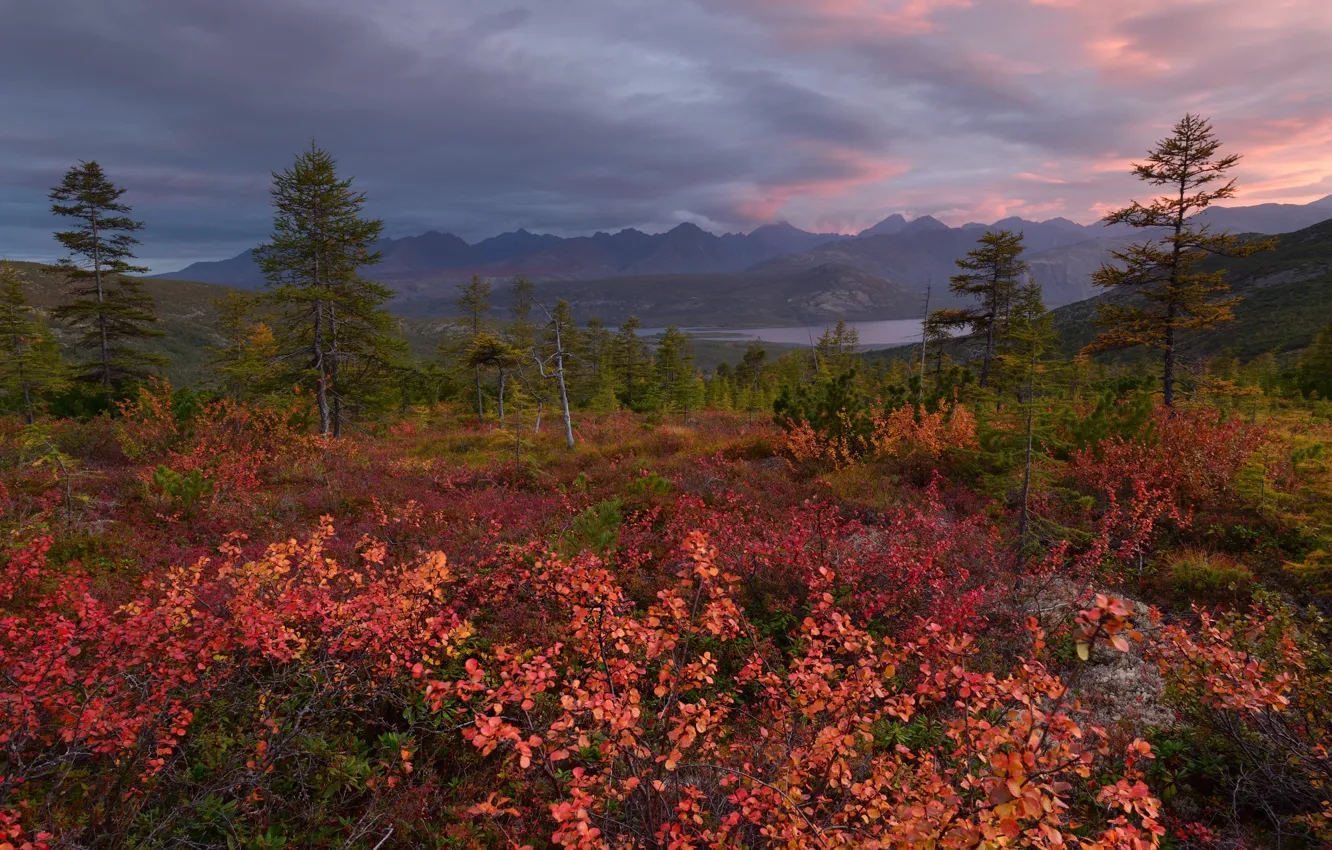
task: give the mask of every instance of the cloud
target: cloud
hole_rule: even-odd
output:
[[[333,152],[395,236],[441,228],[474,240],[517,226],[569,235],[632,226],[655,231],[691,219],[721,230],[744,230],[780,217],[812,229],[857,230],[892,212],[938,215],[953,223],[1009,215],[1062,215],[1085,221],[1143,191],[1126,169],[1188,109],[1211,115],[1228,149],[1246,154],[1237,174],[1245,200],[1307,201],[1325,194],[1332,169],[1331,6],[1319,0],[1190,0],[1171,6],[1139,0],[527,0],[508,5],[490,0],[227,0],[9,0],[0,34],[0,254],[49,260],[57,255],[45,193],[77,159],[99,159],[148,225],[141,254],[158,269],[234,254],[266,236],[268,179],[313,138]]]

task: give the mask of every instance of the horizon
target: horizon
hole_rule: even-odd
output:
[[[39,260],[59,257],[46,192],[76,160],[99,160],[146,224],[140,258],[156,270],[232,256],[264,239],[270,228],[269,173],[285,168],[312,137],[333,154],[395,239],[436,229],[474,242],[521,228],[566,238],[631,228],[657,234],[687,221],[713,233],[744,232],[784,219],[808,233],[858,233],[893,213],[934,217],[951,226],[1018,216],[1032,221],[1061,217],[1086,225],[1145,191],[1128,170],[1188,110],[1211,118],[1226,152],[1240,153],[1236,206],[1310,202],[1332,194],[1331,6],[1316,0],[1288,0],[1258,10],[1240,0],[1201,0],[1166,10],[1141,0],[1110,5],[1086,0],[891,0],[791,0],[616,4],[595,0],[496,7],[492,0],[389,0],[372,8],[346,0],[311,6],[300,0],[237,0],[226,5],[128,0],[111,15],[97,0],[17,0],[0,35],[0,72],[13,81],[0,95],[6,114],[19,117],[0,138],[0,253]]]

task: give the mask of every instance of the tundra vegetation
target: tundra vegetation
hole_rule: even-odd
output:
[[[152,308],[132,283],[130,211],[100,168],[80,164],[53,195],[58,213],[96,224],[60,235],[76,259],[93,250],[92,269],[70,264],[76,308],[62,312],[85,359],[66,368],[46,319],[26,307],[22,274],[5,269],[0,304],[0,728],[0,849],[109,847],[530,848],[1318,848],[1332,843],[1332,633],[1332,403],[1326,399],[1331,329],[1297,360],[1180,367],[1168,354],[1171,322],[1222,321],[1226,311],[1191,301],[1219,288],[1180,259],[1221,242],[1180,225],[1167,252],[1141,250],[1123,273],[1164,293],[1150,317],[1110,313],[1107,344],[1152,344],[1164,357],[1125,365],[1059,351],[1039,287],[1022,266],[1020,234],[988,234],[954,282],[981,305],[932,317],[924,349],[909,361],[862,358],[852,326],[832,327],[808,350],[772,357],[757,343],[738,361],[703,374],[678,328],[649,345],[632,320],[618,330],[577,316],[520,279],[509,316],[493,316],[489,280],[469,283],[433,357],[413,359],[364,271],[380,224],[360,217],[362,198],[315,147],[274,178],[275,234],[260,252],[269,291],[229,300],[209,382],[177,389],[152,376]],[[948,324],[973,326],[974,358],[946,345]]]

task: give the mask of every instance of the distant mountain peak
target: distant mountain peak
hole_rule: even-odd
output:
[[[670,231],[672,233],[680,232],[693,233],[703,233],[705,231],[695,223],[686,221],[679,224]]]
[[[1332,194],[1310,203],[1309,206],[1324,208],[1332,208]]]
[[[898,232],[907,233],[914,233],[923,232],[929,230],[951,230],[948,226],[941,221],[929,215],[924,215],[912,220]]]
[[[877,235],[886,235],[899,232],[906,227],[908,222],[903,215],[896,212],[869,228],[857,234],[861,237]]]

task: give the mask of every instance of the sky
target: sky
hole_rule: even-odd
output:
[[[632,0],[0,0],[0,256],[44,261],[60,256],[46,192],[78,160],[98,160],[145,224],[139,256],[157,272],[232,255],[263,241],[270,227],[269,181],[313,140],[331,151],[393,237],[440,229],[473,241],[520,227],[567,236],[632,227],[656,233],[688,220],[719,234],[781,220],[818,232],[855,232],[893,213],[936,216],[948,223],[1062,216],[1084,223],[1151,191],[1127,171],[1188,110],[1210,116],[1226,151],[1241,153],[1238,203],[1309,202],[1332,193],[1332,6],[1322,0]]]

